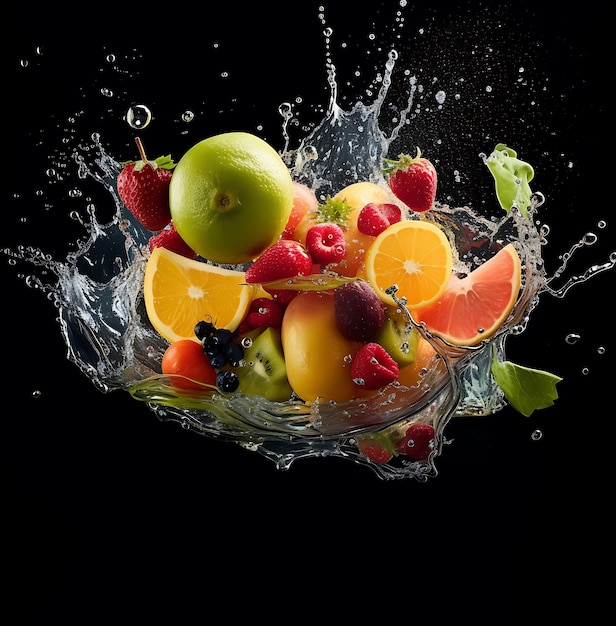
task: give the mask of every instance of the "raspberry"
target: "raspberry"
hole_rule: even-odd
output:
[[[385,203],[381,204],[369,203],[363,207],[358,216],[357,225],[358,230],[363,234],[374,236],[379,234],[392,224],[401,221],[402,213],[400,207],[394,204]]]
[[[306,235],[306,247],[315,264],[321,264],[336,263],[342,260],[345,254],[346,244],[343,230],[338,224],[332,223],[321,223],[313,226],[309,229]]]
[[[434,429],[431,425],[423,423],[413,423],[406,431],[404,436],[396,445],[397,452],[408,456],[416,461],[427,460],[434,446]]]
[[[373,390],[383,387],[397,379],[399,375],[399,366],[384,348],[378,343],[373,342],[363,345],[357,352],[351,364],[351,374],[353,379],[356,384],[366,389]]]
[[[247,325],[252,329],[269,327],[280,328],[282,323],[284,308],[282,304],[271,298],[261,297],[253,300],[250,305],[246,320]]]

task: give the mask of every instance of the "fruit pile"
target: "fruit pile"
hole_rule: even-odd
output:
[[[476,269],[463,276],[454,273],[454,253],[446,233],[428,216],[436,197],[437,175],[432,163],[419,154],[384,161],[388,187],[365,181],[352,184],[320,202],[309,187],[293,180],[279,155],[267,143],[247,133],[226,133],[199,142],[175,165],[168,156],[149,162],[139,141],[140,161],[123,164],[117,183],[119,196],[138,221],[152,233],[144,280],[144,300],[151,325],[169,342],[160,369],[182,393],[240,393],[273,401],[342,402],[377,394],[390,385],[418,386],[426,369],[443,366],[431,344],[401,310],[401,302],[428,331],[455,346],[473,346],[493,335],[510,314],[520,291],[521,265],[515,248],[509,243]],[[359,449],[374,461],[387,462],[394,454],[405,454],[419,461],[428,458],[434,436],[433,425],[417,423],[389,431],[385,438],[377,434],[358,438]]]

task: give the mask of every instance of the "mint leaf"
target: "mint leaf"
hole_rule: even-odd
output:
[[[512,407],[527,417],[531,415],[534,410],[551,406],[558,397],[555,385],[563,379],[548,372],[529,368],[507,361],[499,361],[495,353],[491,366],[491,371],[496,382],[502,390]]]
[[[517,158],[516,152],[502,144],[497,144],[495,149],[485,161],[487,166],[495,180],[495,188],[497,197],[502,208],[508,213],[515,205],[524,216],[528,216],[528,210],[532,193],[529,184],[534,176],[534,171],[531,165]]]

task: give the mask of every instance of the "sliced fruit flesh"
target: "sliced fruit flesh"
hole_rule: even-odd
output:
[[[493,336],[505,321],[513,309],[519,293],[521,281],[521,266],[519,257],[513,245],[509,243],[490,259],[463,278],[452,275],[445,291],[435,304],[420,310],[412,311],[414,320],[425,323],[427,329],[453,345],[468,346],[474,345]]]
[[[197,340],[194,334],[194,327],[197,322],[208,318],[220,328],[236,329],[246,313],[254,294],[253,287],[245,284],[244,272],[229,270],[184,257],[162,248],[156,248],[152,253],[146,266],[144,281],[144,299],[149,319],[156,330],[170,342],[187,338]]]
[[[445,234],[436,226],[428,222],[416,221],[405,221],[394,224],[377,236],[366,256],[366,275],[385,303],[393,305],[395,301],[385,292],[389,287],[398,286],[397,296],[406,298],[409,308],[423,307],[435,301],[443,292],[447,286],[453,263],[451,248]]]

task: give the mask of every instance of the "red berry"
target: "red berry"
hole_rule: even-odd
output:
[[[354,382],[365,389],[372,390],[378,389],[396,380],[399,375],[399,366],[387,351],[379,343],[371,342],[360,347],[351,364],[351,374]]]
[[[416,461],[427,460],[434,447],[434,436],[435,434],[433,426],[423,423],[413,423],[406,431],[404,436],[396,445],[397,452],[408,456]]]
[[[252,301],[246,318],[246,322],[250,329],[272,327],[277,328],[281,327],[284,310],[284,306],[277,301],[271,298],[260,297]]]
[[[379,234],[392,224],[401,221],[402,213],[400,207],[394,204],[385,203],[381,204],[369,203],[363,207],[358,216],[357,225],[358,230],[363,234],[374,236]]]
[[[278,241],[264,251],[246,271],[245,276],[247,283],[265,283],[296,276],[310,274],[313,264],[312,259],[303,245],[297,241],[283,239]]]
[[[168,227],[163,229],[158,234],[151,236],[148,243],[150,251],[157,247],[163,247],[171,251],[186,257],[194,259],[197,255],[185,242],[175,228],[175,226],[171,223]]]
[[[154,232],[161,230],[171,221],[169,202],[169,186],[172,175],[172,169],[175,165],[169,157],[160,157],[154,161],[147,160],[140,139],[136,139],[142,159],[125,165],[119,174],[117,180],[117,190],[120,198],[126,207],[139,222],[146,228]]]
[[[398,161],[385,159],[385,163],[389,166],[385,171],[389,174],[389,182],[390,188],[394,195],[414,211],[421,212],[428,210],[434,205],[437,187],[437,173],[432,163],[428,160],[421,157],[421,152],[418,148],[415,158],[405,154],[400,155]]]
[[[346,243],[343,230],[338,224],[332,223],[321,223],[313,226],[307,231],[306,238],[306,246],[315,264],[321,264],[336,263],[340,261],[344,258]]]
[[[393,458],[393,454],[388,450],[374,437],[362,437],[358,439],[358,448],[366,457],[375,462],[380,463],[387,463]]]

